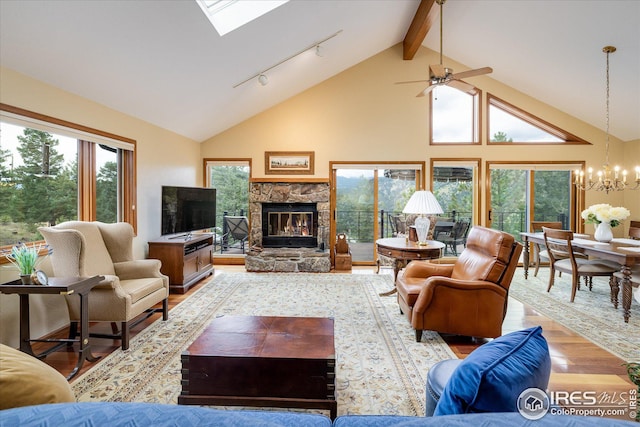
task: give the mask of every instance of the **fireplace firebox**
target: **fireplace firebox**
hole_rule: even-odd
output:
[[[263,231],[262,243],[263,247],[280,248],[287,247],[291,248],[310,247],[316,247],[318,243],[318,215],[316,203],[262,203],[262,233]]]

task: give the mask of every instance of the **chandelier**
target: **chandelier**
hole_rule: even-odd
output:
[[[603,191],[608,194],[611,191],[621,191],[626,189],[630,189],[634,190],[640,188],[640,166],[635,166],[635,187],[630,187],[634,182],[628,183],[626,170],[621,171],[619,166],[615,166],[612,171],[609,165],[609,118],[610,114],[609,105],[609,93],[610,89],[609,78],[609,54],[616,51],[615,46],[606,46],[602,49],[606,56],[606,143],[605,148],[606,152],[605,159],[602,169],[597,171],[595,181],[593,168],[587,168],[587,180],[585,184],[585,172],[582,170],[576,170],[574,183],[579,190],[590,190]]]

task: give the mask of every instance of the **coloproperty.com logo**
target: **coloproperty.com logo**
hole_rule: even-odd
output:
[[[638,390],[632,389],[627,392],[619,392],[613,393],[589,391],[554,391],[547,393],[539,388],[528,388],[519,395],[517,402],[517,409],[523,417],[530,420],[536,420],[542,418],[548,413],[552,415],[571,415],[605,417],[627,417],[635,421],[638,412],[639,401]]]

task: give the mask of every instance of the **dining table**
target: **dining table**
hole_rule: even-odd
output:
[[[635,264],[640,264],[640,240],[627,238],[615,238],[609,242],[600,242],[595,240],[589,235],[575,233],[572,242],[572,247],[591,258],[596,258],[606,260],[613,261],[621,265],[622,281],[621,279],[622,298],[623,318],[626,324],[629,322],[633,288],[639,286],[631,282],[632,269]],[[524,274],[526,280],[528,277],[528,273],[530,254],[529,243],[544,244],[544,232],[520,232],[524,246],[523,260]],[[612,292],[614,307],[618,308],[618,295],[619,291],[617,281],[614,282]]]

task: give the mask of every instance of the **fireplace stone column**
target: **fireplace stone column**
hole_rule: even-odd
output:
[[[330,194],[328,182],[302,182],[298,183],[278,182],[251,182],[249,198],[249,207],[251,220],[249,237],[250,249],[245,258],[245,266],[248,271],[291,272],[329,272],[331,267],[329,254],[327,246],[329,234],[330,218]],[[318,248],[263,248],[262,213],[262,203],[316,203],[318,214]]]

